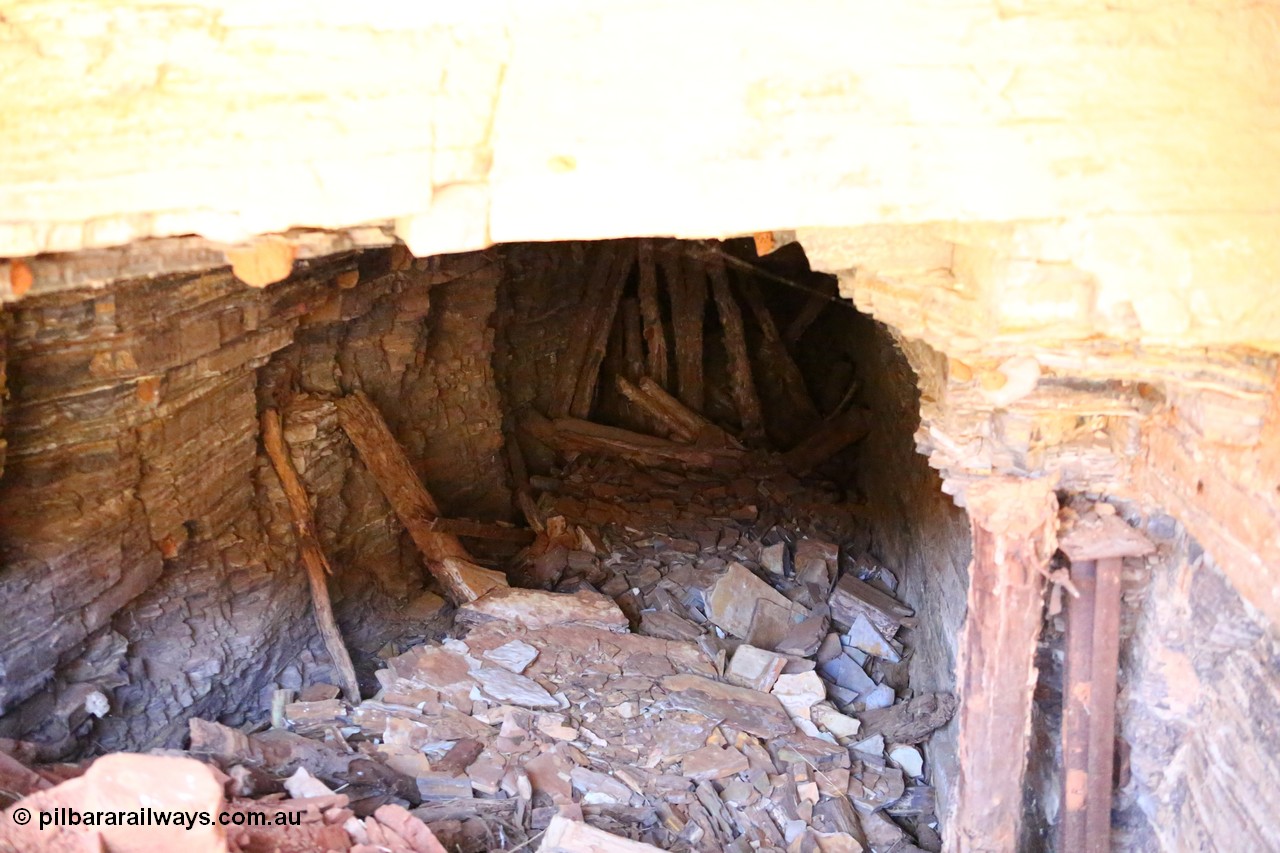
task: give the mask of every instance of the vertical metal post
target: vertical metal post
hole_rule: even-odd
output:
[[[1119,646],[1122,559],[1118,557],[1100,558],[1096,563],[1095,601],[1093,620],[1093,682],[1091,699],[1088,768],[1091,792],[1088,820],[1088,850],[1110,853],[1110,841]]]
[[[1080,595],[1068,602],[1062,745],[1064,762],[1063,807],[1059,841],[1061,853],[1109,853],[1118,671],[1123,556],[1144,556],[1155,549],[1145,537],[1118,518],[1108,506],[1103,514],[1091,511],[1077,517],[1069,530],[1060,535],[1060,548],[1071,560],[1071,581]]]
[[[1063,697],[1064,706],[1062,739],[1064,792],[1059,849],[1063,852],[1082,853],[1087,849],[1088,806],[1090,798],[1089,754],[1092,701],[1094,686],[1094,637],[1096,566],[1095,561],[1082,561],[1072,566],[1071,579],[1080,596],[1068,600],[1066,611],[1066,654]]]

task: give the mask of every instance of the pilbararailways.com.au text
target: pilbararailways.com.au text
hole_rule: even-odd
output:
[[[114,826],[145,827],[181,827],[189,831],[196,827],[227,826],[244,827],[301,826],[302,811],[269,812],[253,810],[219,812],[153,809],[149,807],[126,810],[79,810],[65,807],[36,811],[38,828]],[[16,822],[25,823],[30,821],[19,821],[17,814],[11,814]]]

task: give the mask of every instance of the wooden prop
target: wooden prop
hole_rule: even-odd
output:
[[[633,248],[625,243],[617,249],[616,260],[611,267],[598,294],[589,292],[588,298],[595,297],[595,308],[588,333],[588,343],[569,411],[572,417],[585,418],[590,414],[596,395],[601,365],[604,359],[627,277],[635,258]]]
[[[726,431],[708,419],[686,407],[677,399],[669,394],[650,378],[645,377],[637,384],[632,384],[622,377],[617,377],[617,386],[620,393],[661,427],[670,438],[681,443],[711,446],[741,448],[741,444]]]
[[[749,278],[738,278],[738,290],[756,321],[761,333],[761,342],[757,362],[761,382],[769,382],[768,388],[775,392],[771,399],[782,403],[771,411],[771,425],[787,439],[792,441],[803,434],[811,425],[819,420],[820,414],[808,391],[803,374],[783,340],[776,323],[766,304],[757,282]]]
[[[647,376],[666,389],[669,379],[669,367],[666,334],[662,319],[656,267],[652,240],[640,240],[638,252],[639,279],[638,288],[639,307],[643,324],[643,337],[645,343]]]
[[[307,573],[315,617],[321,637],[343,683],[344,693],[350,703],[360,703],[361,697],[353,665],[334,616],[325,576],[333,572],[315,536],[312,512],[308,497],[290,458],[283,438],[280,415],[275,409],[266,409],[261,416],[261,431],[265,449],[285,493],[291,516],[300,559]]]
[[[602,243],[597,247],[590,273],[585,283],[581,304],[573,320],[567,349],[559,366],[548,410],[552,417],[561,417],[569,414],[573,405],[578,384],[588,358],[588,350],[594,338],[593,334],[601,296],[605,294],[619,249],[618,243]]]
[[[701,412],[705,405],[704,365],[704,329],[707,297],[705,269],[684,252],[671,251],[663,254],[661,261],[671,303],[674,353],[677,395],[684,404],[694,411]]]
[[[822,422],[815,431],[782,456],[785,466],[798,476],[802,476],[847,446],[865,437],[870,430],[872,419],[869,411],[859,408],[852,408]]]
[[[419,480],[408,458],[373,403],[360,391],[336,401],[339,423],[350,439],[381,490],[423,556],[428,569],[456,606],[474,600],[493,588],[508,585],[502,574],[476,566],[456,535],[435,529],[434,524],[440,514],[435,501]]]
[[[744,451],[734,449],[698,448],[643,434],[572,418],[550,420],[530,411],[522,420],[521,427],[532,437],[559,453],[588,452],[616,456],[646,467],[733,471],[740,470],[748,457]]]
[[[714,300],[721,323],[729,365],[730,391],[741,422],[741,435],[748,444],[759,444],[764,437],[762,412],[751,369],[741,311],[731,291],[723,259],[717,252],[708,256],[708,266]]]
[[[966,618],[960,638],[957,666],[960,701],[958,717],[958,751],[960,774],[956,784],[954,812],[944,824],[948,834],[947,849],[958,851],[1009,851],[1018,849],[1035,674],[1036,641],[1043,621],[1044,575],[1055,548],[1057,502],[1052,481],[1003,477],[973,482],[966,493],[973,540]]]

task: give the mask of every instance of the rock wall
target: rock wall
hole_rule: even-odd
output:
[[[1280,831],[1274,818],[1280,809],[1280,794],[1268,781],[1280,774],[1280,735],[1274,723],[1280,719],[1280,637],[1270,622],[1239,595],[1213,561],[1172,518],[1158,515],[1144,520],[1143,527],[1161,547],[1142,572],[1149,580],[1144,587],[1125,591],[1134,606],[1132,633],[1122,650],[1123,691],[1119,699],[1120,732],[1129,761],[1115,807],[1130,850],[1267,850],[1280,848]]]
[[[0,733],[36,739],[51,756],[86,748],[138,747],[179,742],[190,714],[214,715],[234,724],[263,714],[272,686],[326,678],[328,665],[311,620],[308,594],[277,482],[258,450],[257,421],[260,404],[285,404],[286,428],[316,504],[322,538],[334,565],[334,605],[359,660],[399,634],[429,629],[399,622],[394,613],[423,591],[424,573],[375,487],[322,412],[319,396],[363,387],[380,405],[413,458],[433,473],[428,482],[448,509],[502,518],[510,511],[501,464],[497,395],[489,365],[493,338],[484,334],[498,278],[492,259],[477,255],[408,266],[404,254],[382,251],[305,264],[287,281],[263,290],[246,289],[225,270],[30,299],[5,311],[9,397],[5,405],[6,463],[0,489]],[[111,710],[100,722],[89,720],[84,703],[96,691],[108,698]]]
[[[875,412],[874,426],[856,449],[856,483],[866,508],[871,552],[899,575],[901,597],[916,610],[919,626],[904,633],[904,642],[914,651],[909,672],[912,690],[955,692],[957,639],[965,616],[968,569],[972,545],[967,517],[941,489],[941,480],[915,448],[912,437],[918,424],[920,407],[915,373],[889,329],[866,316],[842,310],[847,327],[845,334],[859,385],[855,400]],[[931,780],[938,790],[941,814],[950,800],[956,774],[956,727],[954,721],[933,735],[926,753]]]

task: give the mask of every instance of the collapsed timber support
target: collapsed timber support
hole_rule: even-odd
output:
[[[973,560],[970,569],[967,615],[960,641],[957,666],[961,701],[958,717],[960,770],[953,814],[946,830],[953,851],[1006,851],[1016,849],[1023,798],[1022,781],[1030,732],[1032,692],[1035,684],[1035,643],[1041,627],[1046,568],[1055,548],[1057,502],[1052,481],[995,478],[971,484],[966,496],[973,537]]]

